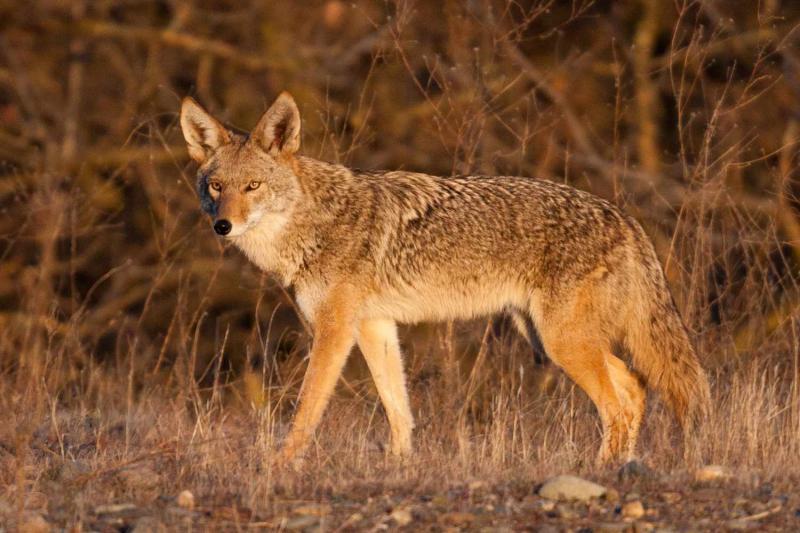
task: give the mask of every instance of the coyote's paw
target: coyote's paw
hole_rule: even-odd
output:
[[[304,463],[304,448],[293,445],[291,442],[286,442],[275,458],[274,463],[280,469],[288,469],[297,472],[301,470]]]
[[[303,456],[290,453],[284,450],[282,450],[267,460],[268,467],[273,472],[293,472],[298,473],[302,470],[304,462]]]

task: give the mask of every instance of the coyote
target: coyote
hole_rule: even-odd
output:
[[[360,346],[391,425],[391,453],[402,455],[412,452],[412,420],[396,323],[466,319],[505,311],[529,341],[534,331],[546,353],[592,400],[601,418],[603,437],[597,461],[633,459],[646,397],[645,384],[660,393],[686,431],[698,422],[705,410],[709,394],[708,383],[670,293],[652,244],[638,223],[605,200],[563,184],[530,178],[469,176],[439,177],[408,171],[362,172],[299,155],[301,120],[294,99],[284,91],[247,136],[228,129],[190,98],[183,99],[180,121],[190,157],[199,164],[197,187],[202,208],[212,219],[214,231],[237,246],[255,264],[294,289],[298,307],[313,328],[313,343],[294,420],[280,455],[285,462],[300,458],[312,437],[354,344]],[[611,352],[619,344],[631,355],[629,365]]]

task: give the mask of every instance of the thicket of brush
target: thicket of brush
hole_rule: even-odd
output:
[[[167,488],[189,484],[253,503],[279,486],[321,487],[353,482],[441,484],[442,480],[473,477],[527,478],[561,469],[588,469],[600,439],[596,418],[587,400],[554,370],[535,367],[530,351],[501,321],[408,328],[404,334],[414,409],[418,419],[416,468],[394,468],[377,446],[387,435],[379,404],[356,352],[310,459],[315,478],[273,478],[263,466],[287,424],[302,374],[309,335],[285,291],[217,240],[197,207],[193,171],[177,123],[180,98],[191,93],[232,126],[248,129],[280,90],[290,89],[302,109],[304,154],[366,168],[399,168],[436,173],[516,174],[567,182],[612,200],[641,221],[657,246],[677,301],[713,382],[715,407],[703,443],[709,461],[761,469],[768,474],[800,474],[800,212],[798,170],[800,127],[800,5],[794,2],[633,1],[317,2],[72,1],[68,2],[0,2],[0,269],[0,485],[11,502],[38,489],[52,466],[80,457],[89,464],[83,494],[101,490],[103,473],[140,460],[158,458]],[[680,466],[671,419],[658,407],[647,418],[642,450],[645,461],[665,469]]]

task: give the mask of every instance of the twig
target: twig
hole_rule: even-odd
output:
[[[146,43],[159,41],[163,44],[197,54],[210,55],[227,60],[248,70],[259,71],[269,69],[282,69],[280,65],[261,56],[247,53],[225,42],[219,40],[200,37],[169,29],[158,29],[117,24],[96,20],[85,20],[76,25],[79,32],[96,37],[118,38]]]

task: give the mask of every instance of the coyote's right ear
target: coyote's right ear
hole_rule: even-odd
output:
[[[224,126],[206,111],[191,97],[185,97],[182,103],[180,121],[184,137],[187,143],[190,157],[201,165],[216,149],[232,140],[230,134]]]
[[[299,149],[300,143],[300,117],[298,108],[292,96],[287,92],[282,92],[268,110],[264,113],[251,133],[251,138],[260,145],[263,150],[274,156],[280,154],[291,155]]]

